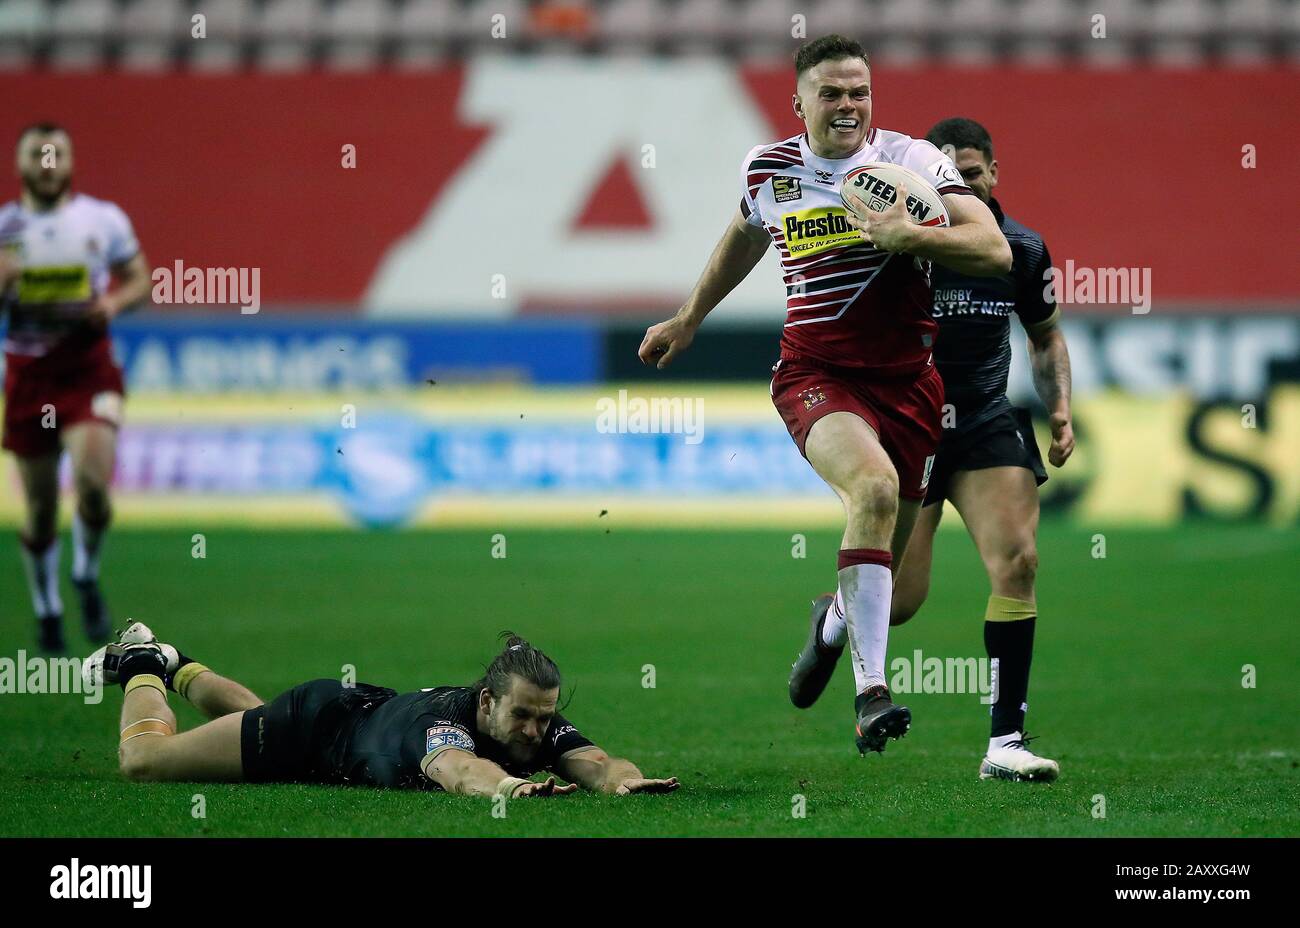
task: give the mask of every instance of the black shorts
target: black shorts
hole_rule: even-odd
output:
[[[346,744],[358,712],[394,695],[394,690],[362,684],[347,686],[337,679],[317,679],[294,687],[268,703],[244,713],[241,734],[242,760],[245,780],[252,782],[340,782]]]
[[[1031,470],[1038,485],[1042,485],[1048,478],[1035,438],[1031,418],[1027,410],[1014,407],[997,415],[966,433],[943,437],[937,450],[924,502],[925,507],[940,502],[948,496],[953,475],[957,472],[1004,466],[1019,466]]]

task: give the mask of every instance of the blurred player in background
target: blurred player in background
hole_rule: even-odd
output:
[[[69,453],[77,502],[72,519],[73,550],[72,581],[79,597],[85,632],[92,641],[106,641],[111,623],[98,584],[100,550],[111,518],[109,487],[114,468],[117,430],[123,417],[123,374],[112,358],[107,326],[118,314],[149,296],[150,272],[127,216],[114,204],[71,191],[74,158],[68,133],[54,124],[37,124],[21,132],[15,157],[22,195],[0,208],[0,306],[6,313],[3,448],[15,454],[27,509],[21,549],[39,629],[39,648],[52,654],[65,651],[59,579],[60,546],[57,531],[60,457],[64,449]]]
[[[983,126],[967,118],[950,118],[937,123],[926,139],[952,157],[965,182],[992,211],[1015,256],[1011,273],[996,277],[971,277],[940,266],[932,274],[934,314],[941,330],[934,355],[955,420],[943,433],[922,511],[896,578],[891,624],[903,624],[919,610],[928,593],[934,536],[947,498],[958,509],[985,565],[992,591],[985,612],[984,639],[995,683],[991,735],[980,777],[1049,782],[1059,775],[1059,765],[1028,750],[1024,722],[1037,610],[1034,586],[1037,563],[1038,488],[1047,478],[1027,410],[1012,407],[1006,395],[1011,356],[1009,316],[1014,312],[1027,333],[1029,358],[1035,387],[1047,410],[1052,435],[1049,462],[1061,468],[1074,448],[1070,409],[1071,375],[1067,344],[1058,323],[1060,311],[1049,291],[1051,260],[1042,236],[1006,215],[992,193],[999,179],[991,137]]]
[[[847,640],[851,647],[856,688],[857,747],[882,752],[887,738],[903,736],[911,724],[910,710],[892,703],[884,674],[893,579],[891,565],[900,561],[921,503],[939,438],[943,385],[931,359],[935,334],[926,261],[935,261],[967,274],[1004,274],[1011,266],[1011,253],[989,209],[965,186],[951,161],[928,142],[872,126],[871,71],[860,44],[832,34],[804,44],[796,54],[793,108],[807,130],[798,136],[751,149],[742,165],[742,203],[690,297],[675,317],[648,329],[638,355],[663,367],[690,344],[704,317],[753,269],[771,243],[780,251],[788,309],[771,393],[793,439],[816,472],[842,498],[847,522],[838,557],[838,592],[815,601],[808,641],[789,684],[795,705],[809,706],[826,684]],[[878,160],[900,164],[922,174],[942,196],[952,224],[946,228],[923,228],[908,219],[903,189],[893,207],[860,222],[844,208],[838,191],[846,171]]]

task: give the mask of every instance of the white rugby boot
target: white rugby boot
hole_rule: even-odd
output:
[[[1014,781],[1051,782],[1059,776],[1059,765],[1056,761],[1036,755],[1026,747],[1031,738],[1026,734],[1016,733],[1000,747],[990,749],[980,765],[979,779],[1004,779]]]
[[[179,654],[174,646],[158,642],[153,632],[144,623],[136,621],[131,623],[119,635],[117,641],[101,647],[82,662],[82,677],[87,685],[94,686],[118,682],[117,669],[123,655],[132,648],[147,647],[158,649],[166,662],[166,674],[170,677],[179,667]]]

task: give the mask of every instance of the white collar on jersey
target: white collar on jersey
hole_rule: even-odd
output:
[[[838,169],[846,167],[851,160],[857,158],[867,149],[873,145],[877,129],[873,126],[868,131],[861,146],[853,152],[840,158],[824,158],[815,154],[810,148],[806,129],[799,137],[798,143],[806,165],[814,163],[834,166]]]

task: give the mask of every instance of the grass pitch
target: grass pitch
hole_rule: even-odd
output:
[[[648,775],[681,777],[678,794],[617,799],[587,795],[511,804],[501,820],[482,799],[355,788],[127,783],[116,773],[117,688],[90,706],[77,695],[0,694],[0,835],[724,836],[1275,836],[1300,834],[1300,574],[1300,531],[1190,525],[1172,531],[1106,531],[1107,558],[1092,558],[1092,531],[1050,522],[1041,531],[1040,617],[1027,723],[1039,751],[1062,762],[1060,782],[1034,786],[976,779],[987,734],[987,709],[975,694],[899,694],[914,712],[914,730],[880,756],[858,757],[853,745],[851,672],[842,666],[821,704],[801,713],[786,701],[786,672],[805,635],[808,600],[834,583],[835,533],[809,534],[806,559],[792,558],[789,531],[671,532],[603,529],[587,531],[507,531],[507,558],[493,559],[490,532],[374,533],[214,531],[208,534],[206,559],[193,559],[189,531],[123,530],[111,536],[104,586],[119,623],[137,617],[196,658],[271,698],[293,684],[355,666],[358,679],[404,689],[473,681],[507,627],[524,634],[557,659],[573,694],[565,714],[599,745],[636,761]],[[945,531],[937,539],[933,590],[922,613],[891,636],[890,656],[981,657],[986,581],[970,540],[960,531]],[[0,655],[11,657],[34,642],[14,537],[8,531],[0,541]],[[199,723],[196,711],[172,697],[183,729]],[[69,645],[86,651],[73,610]],[[1243,665],[1255,667],[1255,687],[1243,687]],[[806,797],[805,817],[796,817],[797,795]]]

